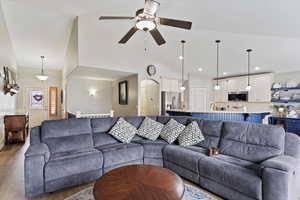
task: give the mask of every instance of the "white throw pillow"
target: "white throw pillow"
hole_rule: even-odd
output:
[[[166,125],[163,128],[160,134],[160,137],[166,141],[170,144],[172,144],[177,138],[180,134],[185,128],[186,127],[182,124],[173,119],[170,119]]]
[[[179,136],[178,138],[179,142],[179,145],[184,146],[189,146],[194,145],[204,140],[206,140],[205,139],[199,127],[197,122],[195,121],[193,121],[187,126],[186,127]]]
[[[137,132],[137,131],[136,127],[129,123],[121,117],[112,128],[109,132],[109,134],[113,136],[115,138],[123,143],[130,143],[133,138]]]
[[[146,116],[139,128],[137,134],[138,135],[140,136],[148,139],[154,141],[159,137],[160,133],[164,126],[164,125],[158,122],[147,117]]]

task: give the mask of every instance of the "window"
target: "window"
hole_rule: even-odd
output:
[[[57,110],[58,99],[57,101],[58,97],[58,88],[56,87],[49,87],[49,116],[52,117],[56,117],[57,115],[57,111],[58,109]]]

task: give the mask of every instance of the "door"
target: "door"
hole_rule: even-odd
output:
[[[152,80],[143,80],[141,83],[141,115],[146,116],[155,116],[159,115],[160,109],[159,104],[160,92],[160,88],[158,83]]]
[[[195,112],[206,112],[208,107],[208,88],[191,88],[190,91],[190,105],[189,110]]]

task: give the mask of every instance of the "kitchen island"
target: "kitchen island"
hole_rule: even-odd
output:
[[[268,112],[250,112],[230,111],[218,111],[198,112],[189,111],[173,110],[167,110],[167,114],[171,116],[188,116],[205,119],[214,120],[232,121],[236,121],[241,122],[241,121],[253,123],[263,123],[263,119],[268,115],[272,113]]]

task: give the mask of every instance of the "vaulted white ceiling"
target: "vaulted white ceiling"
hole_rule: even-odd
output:
[[[198,67],[204,68],[202,75],[215,76],[215,39],[221,39],[221,71],[225,71],[231,74],[238,74],[246,71],[246,56],[245,49],[250,48],[254,49],[252,61],[253,67],[258,66],[264,71],[287,71],[300,70],[300,11],[300,0],[196,0],[182,1],[160,0],[161,5],[159,15],[167,17],[194,21],[192,31],[186,31],[174,28],[159,26],[160,31],[168,43],[162,47],[157,47],[151,38],[147,39],[148,54],[143,53],[145,37],[143,33],[138,33],[125,46],[121,46],[116,43],[129,29],[134,23],[129,21],[104,21],[100,22],[96,19],[101,15],[133,15],[137,9],[143,7],[143,0],[132,0],[128,1],[116,0],[42,0],[2,0],[3,8],[8,27],[16,54],[18,65],[25,66],[40,66],[40,55],[45,55],[47,59],[47,67],[59,68],[63,66],[66,48],[71,29],[72,21],[76,16],[80,16],[79,37],[80,65],[85,66],[114,67],[118,69],[143,66],[147,64],[157,64],[175,71],[179,71],[179,41],[183,39],[187,40],[186,51],[186,65],[189,72],[201,74],[196,71]]]

